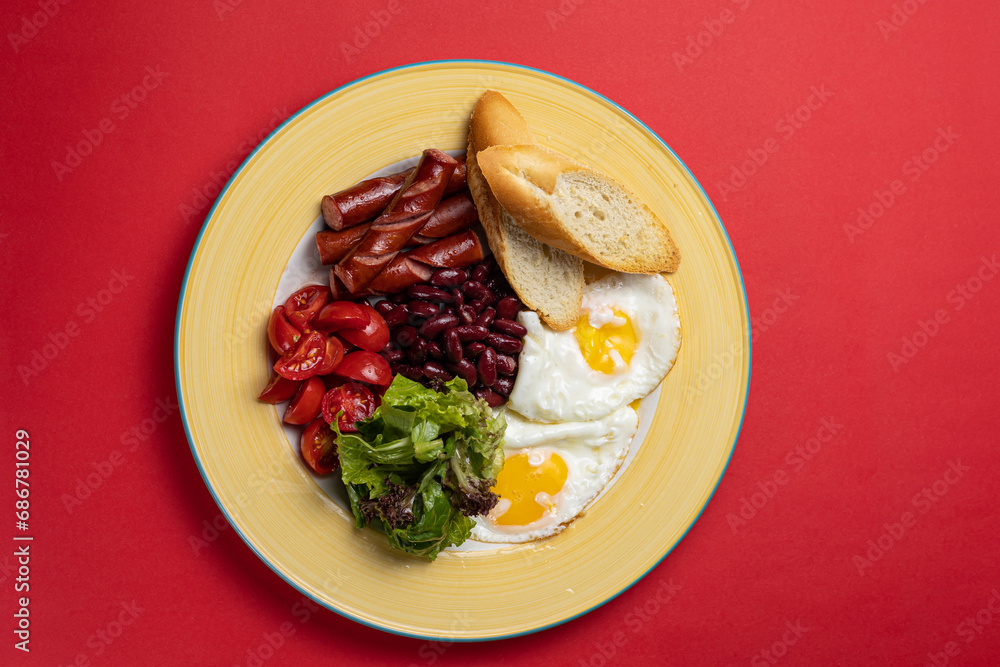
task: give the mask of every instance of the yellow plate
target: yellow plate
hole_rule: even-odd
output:
[[[344,86],[304,108],[266,139],[235,173],[211,210],[190,259],[178,309],[175,346],[176,381],[189,442],[205,481],[232,526],[258,556],[289,583],[324,606],[367,625],[404,635],[457,640],[491,639],[532,632],[567,621],[611,599],[649,572],[680,540],[700,514],[722,476],[737,438],[748,392],[750,359],[749,320],[741,275],[729,240],[707,196],[680,160],[651,130],[615,103],[578,84],[538,70],[496,62],[448,61],[417,64],[379,73]],[[381,167],[431,148],[464,149],[468,115],[476,99],[487,88],[499,90],[521,111],[539,142],[617,177],[668,222],[683,255],[680,269],[669,278],[678,296],[683,338],[677,363],[666,378],[649,432],[633,461],[613,487],[563,533],[541,542],[485,551],[443,552],[433,564],[392,552],[375,530],[357,531],[351,516],[318,487],[288,444],[273,407],[254,400],[269,377],[265,328],[280,276],[303,232],[316,218],[321,196],[352,184]]]

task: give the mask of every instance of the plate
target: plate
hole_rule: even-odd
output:
[[[206,219],[189,262],[178,307],[175,342],[175,369],[180,408],[190,446],[205,482],[233,528],[269,568],[321,605],[366,625],[403,635],[442,640],[486,640],[533,632],[568,621],[617,596],[656,566],[693,525],[722,477],[736,441],[746,403],[750,364],[749,318],[743,282],[730,241],[707,196],[677,156],[649,128],[613,102],[576,83],[542,71],[504,63],[479,61],[443,61],[410,65],[375,74],[339,88],[293,115],[256,149],[230,179]],[[664,381],[643,442],[634,442],[635,458],[615,484],[563,533],[540,542],[486,550],[444,552],[432,564],[390,551],[382,534],[354,529],[353,518],[314,481],[287,442],[273,407],[254,400],[268,378],[265,328],[278,285],[295,247],[316,217],[321,196],[350,185],[379,168],[417,154],[428,147],[457,151],[465,147],[468,115],[480,94],[488,88],[503,92],[522,113],[540,143],[609,173],[625,184],[669,224],[683,256],[679,271],[669,276],[679,303],[683,340],[677,362]]]

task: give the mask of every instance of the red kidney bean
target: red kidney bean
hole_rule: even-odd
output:
[[[456,309],[454,305],[447,305],[442,308],[441,312],[453,315],[457,314],[456,313]]]
[[[448,268],[443,268],[436,271],[431,277],[430,284],[439,287],[458,287],[468,279],[468,273],[462,269]]]
[[[402,347],[410,347],[418,338],[418,333],[415,327],[408,325],[403,325],[398,328],[395,333],[395,342]]]
[[[498,373],[502,375],[512,375],[516,372],[517,364],[516,360],[510,356],[498,353],[496,363]]]
[[[428,318],[432,317],[438,313],[438,306],[429,302],[420,300],[416,300],[409,303],[409,313],[419,318]]]
[[[445,354],[440,344],[434,341],[426,341],[426,348],[428,356],[437,359],[445,359]]]
[[[498,377],[495,383],[490,387],[495,391],[504,397],[509,396],[513,388],[514,382],[513,378],[507,377]]]
[[[451,380],[454,376],[443,365],[435,361],[427,361],[422,368],[424,376],[430,379]]]
[[[523,347],[522,343],[519,339],[497,333],[489,333],[484,340],[485,344],[499,352],[506,354],[511,354],[519,352]]]
[[[509,320],[513,320],[521,309],[522,305],[517,297],[509,296],[500,300],[497,304],[496,309],[498,318]]]
[[[461,287],[461,291],[475,299],[485,301],[493,295],[492,291],[481,282],[473,280],[468,280]]]
[[[407,323],[409,316],[408,310],[405,304],[396,306],[390,311],[382,316],[390,330]],[[387,301],[383,303],[388,303]]]
[[[444,347],[448,358],[453,362],[459,362],[463,357],[463,350],[461,340],[452,328],[444,333]]]
[[[477,389],[473,392],[476,397],[482,399],[491,407],[498,407],[503,404],[504,400],[500,395],[488,388],[485,387]]]
[[[422,372],[420,368],[412,365],[398,362],[390,365],[390,369],[394,374],[398,374],[415,381],[420,381],[422,377]]]
[[[474,359],[478,357],[486,348],[484,344],[480,342],[474,342],[464,347],[465,356]]]
[[[379,314],[384,316],[388,313],[392,311],[394,307],[391,301],[387,300],[380,300],[374,304],[374,308]]]
[[[480,377],[484,385],[491,386],[497,381],[496,352],[491,348],[487,347],[479,357],[476,366]]]
[[[450,370],[453,370],[458,375],[462,377],[470,388],[474,386],[478,378],[475,365],[470,361],[466,359],[462,359],[450,366]]]
[[[456,308],[460,307],[465,303],[465,299],[463,294],[458,290],[453,290],[453,296],[454,300],[453,303]]]
[[[450,303],[453,299],[451,293],[436,287],[420,284],[409,286],[407,293],[413,298],[428,301],[436,301]]]
[[[474,323],[478,315],[471,305],[460,305],[457,309],[457,314],[462,323],[466,325],[470,325]]]
[[[474,325],[480,326],[489,327],[494,320],[496,311],[492,308],[486,307],[477,318]]]
[[[497,319],[492,322],[491,328],[496,332],[519,338],[523,338],[527,334],[527,329],[519,323],[512,320],[504,319]]]
[[[419,332],[421,336],[427,339],[436,339],[444,330],[452,328],[458,325],[460,320],[457,316],[446,313],[440,313],[428,319],[420,328]]]
[[[452,329],[463,343],[482,340],[489,335],[489,330],[485,327],[473,325],[466,325],[464,326],[459,326]]]
[[[487,277],[489,273],[489,269],[484,263],[480,263],[474,267],[470,275],[471,279],[478,282],[483,282]]]
[[[469,303],[470,307],[474,310],[477,315],[482,311],[486,304],[481,300],[476,299]]]
[[[404,292],[399,292],[388,297],[390,301],[395,304],[399,304],[404,303],[409,300],[409,296]]]
[[[403,357],[403,353],[401,349],[390,344],[380,353],[389,363],[400,361]]]
[[[416,365],[423,363],[427,356],[427,341],[419,338],[406,350],[406,358],[412,363]]]

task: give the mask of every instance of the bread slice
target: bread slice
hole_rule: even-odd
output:
[[[679,251],[666,225],[636,196],[616,181],[557,152],[532,144],[528,145],[495,145],[477,154],[478,168],[485,177],[498,203],[534,238],[585,260],[616,271],[651,274],[676,270],[680,259]]]
[[[477,158],[479,152],[494,145],[533,144],[534,138],[522,117],[504,96],[494,91],[488,91],[481,96],[472,112],[466,161],[468,184],[490,247],[501,269],[522,302],[537,313],[544,322],[555,330],[565,330],[575,326],[579,319],[584,283],[583,264],[580,259],[532,238],[497,202],[479,168]]]

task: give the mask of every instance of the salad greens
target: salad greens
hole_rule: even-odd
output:
[[[469,517],[490,511],[499,498],[490,490],[504,462],[503,437],[506,426],[502,413],[495,416],[487,404],[469,392],[465,381],[459,378],[439,384],[439,392],[397,374],[382,399],[382,403],[370,418],[358,423],[358,433],[341,433],[334,423],[342,475],[358,528],[372,525],[384,531],[392,547],[432,560],[446,546],[462,544],[470,535],[474,523]]]

